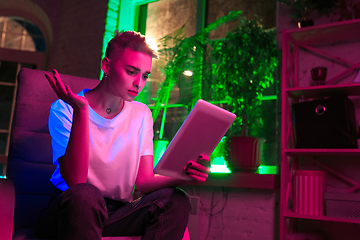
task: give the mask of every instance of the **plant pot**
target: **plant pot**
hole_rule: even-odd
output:
[[[307,27],[315,25],[314,24],[313,20],[303,20],[298,22],[298,27],[300,28]]]
[[[327,74],[327,68],[325,67],[316,67],[311,70],[311,75],[314,82],[316,86],[321,85],[325,85],[325,81]]]
[[[231,137],[229,142],[228,167],[232,172],[237,172],[241,171],[254,172],[257,170],[261,163],[263,148],[263,143],[264,143],[263,139],[252,137]]]

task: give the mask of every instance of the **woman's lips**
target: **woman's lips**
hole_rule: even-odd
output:
[[[128,90],[129,94],[133,96],[137,96],[138,94],[138,92],[136,91]]]

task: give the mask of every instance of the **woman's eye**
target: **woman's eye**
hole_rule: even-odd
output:
[[[131,70],[128,70],[126,71],[128,75],[134,75],[135,73],[135,72]]]
[[[146,80],[150,77],[148,75],[144,75],[143,78],[145,80]]]

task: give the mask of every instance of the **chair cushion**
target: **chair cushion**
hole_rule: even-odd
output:
[[[55,188],[49,181],[55,167],[52,163],[51,142],[47,124],[50,107],[57,97],[44,76],[45,71],[35,70],[23,68],[18,75],[18,85],[11,137],[8,162],[7,177],[14,182],[15,192],[15,215],[13,240],[41,240],[35,236],[35,227],[40,213],[47,205]],[[62,81],[67,85],[76,93],[85,88],[94,88],[99,82],[99,80],[76,77],[68,75],[60,74]],[[103,240],[140,240],[140,237],[104,237]],[[40,239],[43,240],[54,240],[52,239]]]
[[[7,171],[7,178],[13,181],[15,189],[15,210],[14,229],[28,228],[35,226],[40,213],[47,205],[50,198],[54,191],[54,187],[49,180],[55,168],[52,163],[51,140],[48,130],[48,118],[51,104],[57,99],[57,97],[44,75],[45,71],[22,68],[18,75],[18,86],[13,120],[12,125]],[[78,92],[85,88],[94,88],[100,80],[77,77],[68,75],[60,74],[63,82],[71,88],[74,92]]]

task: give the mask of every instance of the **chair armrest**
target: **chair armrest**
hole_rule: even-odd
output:
[[[5,240],[11,240],[12,238],[13,230],[14,218],[14,214],[15,196],[13,182],[7,179],[0,179],[0,233],[0,239]]]

